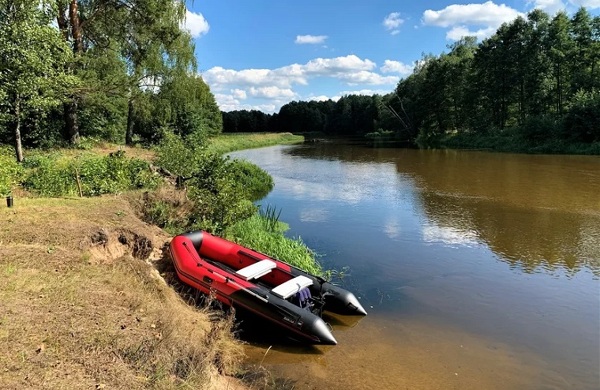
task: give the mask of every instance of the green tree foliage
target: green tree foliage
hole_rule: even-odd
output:
[[[76,91],[78,104],[78,130],[82,136],[122,143],[125,137],[125,129],[127,121],[127,82],[126,67],[117,51],[113,49],[116,45],[112,44],[110,48],[96,47],[89,48],[79,60],[80,67],[76,70],[82,86]]]
[[[165,0],[136,0],[128,2],[128,6],[121,7],[116,17],[121,21],[123,27],[117,30],[117,35],[121,44],[121,55],[125,60],[129,77],[128,106],[128,115],[126,137],[126,143],[130,145],[133,141],[133,132],[135,124],[136,100],[144,90],[153,90],[160,87],[162,81],[166,79],[172,70],[185,71],[195,69],[195,58],[193,52],[193,47],[189,33],[182,31],[180,25],[185,17],[185,3],[181,1]]]
[[[477,45],[469,37],[450,46],[450,52],[435,56],[426,56],[417,66],[413,74],[400,82],[395,90],[397,98],[390,103],[396,111],[404,111],[416,130],[416,141],[423,146],[436,146],[441,141],[460,133],[463,140],[468,135],[498,139],[503,136],[506,141],[530,146],[530,150],[546,150],[538,146],[547,143],[553,144],[548,150],[556,150],[559,143],[597,142],[597,113],[599,109],[597,97],[600,80],[598,76],[600,33],[598,29],[598,18],[592,18],[583,7],[570,18],[564,11],[557,14],[551,19],[544,11],[534,10],[524,18],[520,17],[501,26],[494,35]]]
[[[202,229],[218,233],[222,233],[226,228],[254,214],[257,208],[251,202],[271,191],[273,184],[272,179],[262,170],[247,163],[229,159],[218,154],[206,152],[202,138],[193,133],[184,139],[177,135],[171,133],[167,133],[157,149],[157,163],[179,177],[179,181],[188,189],[188,196],[193,205],[186,221],[179,223],[183,229]]]
[[[17,163],[14,157],[14,150],[8,147],[0,147],[0,198],[8,195],[12,192],[12,188],[18,184],[18,181],[21,177],[23,173],[22,165]]]
[[[14,110],[18,107],[21,120],[18,124],[25,146],[49,146],[64,141],[76,143],[80,136],[117,142],[131,142],[138,135],[146,141],[158,141],[167,128],[183,136],[196,131],[210,136],[222,130],[222,116],[208,87],[194,72],[195,66],[194,50],[190,34],[180,29],[186,12],[184,0],[45,0],[40,3],[22,0],[0,0],[2,35],[2,67],[0,75],[5,80],[0,87],[0,103],[4,108],[0,117],[1,143],[12,139],[16,125]],[[22,80],[41,87],[36,90],[37,96],[19,94],[20,99],[15,99],[16,80]],[[20,77],[13,77],[18,67]],[[30,55],[34,57],[21,60]]]
[[[17,161],[23,161],[21,132],[25,123],[33,127],[54,107],[60,104],[64,98],[68,86],[74,83],[73,78],[65,72],[65,65],[70,59],[71,52],[60,37],[59,32],[49,24],[52,8],[48,2],[34,2],[23,0],[0,0],[0,104],[2,111],[0,122],[10,127],[15,147]]]
[[[282,106],[279,112],[273,115],[264,114],[258,111],[235,111],[223,113],[223,132],[266,132],[318,133],[335,136],[362,136],[377,130],[380,122],[384,116],[383,111],[387,111],[382,97],[378,95],[373,96],[350,95],[340,98],[337,102],[329,101],[293,101]]]
[[[274,132],[278,132],[277,119],[277,115],[266,114],[257,110],[235,110],[237,111],[225,112],[222,113],[223,130],[224,133],[237,133],[241,132],[250,133],[271,131]]]
[[[150,112],[143,118],[139,115],[136,133],[146,139],[153,139],[161,136],[165,129],[184,137],[194,133],[207,137],[216,135],[222,132],[223,124],[222,116],[215,99],[208,86],[201,77],[180,72],[174,74],[163,82],[158,93],[147,93]]]

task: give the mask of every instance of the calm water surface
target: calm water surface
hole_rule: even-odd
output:
[[[320,255],[325,268],[351,269],[342,282],[359,296],[369,315],[363,318],[328,317],[340,345],[333,347],[303,347],[284,345],[272,340],[255,341],[246,348],[250,358],[281,376],[294,381],[296,389],[599,389],[600,385],[600,161],[598,157],[520,155],[462,151],[427,151],[396,149],[374,149],[325,143],[313,145],[281,146],[238,152],[231,156],[251,160],[273,175],[276,188],[261,203],[282,209],[281,219],[290,224],[289,236],[299,236]]]

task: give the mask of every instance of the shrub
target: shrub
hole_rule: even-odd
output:
[[[85,154],[72,158],[61,157],[57,154],[39,155],[28,159],[26,166],[31,169],[24,183],[25,187],[43,196],[53,197],[78,195],[80,190],[83,196],[95,196],[109,193],[113,193],[140,188],[154,188],[158,183],[159,179],[153,175],[147,162],[137,159],[127,159],[124,151],[119,151],[106,156],[101,156],[90,154]]]
[[[0,150],[0,196],[4,197],[10,194],[14,186],[18,184],[19,180],[23,173],[23,169],[21,165],[17,163],[13,149],[6,147],[2,147]]]
[[[527,142],[535,144],[555,138],[560,133],[561,125],[557,121],[550,117],[546,116],[537,116],[526,119],[521,126],[517,127],[514,131],[521,136]]]
[[[569,111],[565,119],[565,134],[568,139],[578,142],[583,142],[588,143],[600,141],[600,92],[596,91],[594,92],[581,92],[576,94],[573,105]]]
[[[196,169],[198,163],[197,161],[200,151],[198,147],[186,144],[181,137],[167,131],[164,135],[160,143],[156,148],[156,163],[173,174],[178,176],[189,177],[193,174]]]
[[[265,171],[256,165],[248,161],[235,159],[228,162],[226,169],[230,173],[232,180],[238,184],[246,199],[253,201],[259,200],[263,198],[273,189],[274,183],[272,177]]]

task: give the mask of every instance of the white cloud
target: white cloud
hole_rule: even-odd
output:
[[[390,86],[389,90],[365,93],[371,95],[375,93],[387,94],[399,81],[399,75],[383,75],[377,72],[377,64],[369,59],[363,59],[355,55],[350,55],[334,58],[318,58],[311,60],[304,64],[294,64],[274,69],[249,69],[237,70],[214,67],[204,72],[202,76],[213,92],[221,110],[226,111],[242,109],[260,109],[272,112],[291,100],[304,98],[294,90],[294,86],[307,85],[312,79],[332,79],[350,86],[365,85],[373,85]],[[391,73],[404,70],[401,63],[387,60],[381,70]],[[251,106],[254,101],[268,101],[270,108],[263,104]],[[307,97],[313,100],[329,100],[327,96]],[[340,96],[334,96],[331,100],[337,100]],[[348,94],[355,93],[358,91],[349,91]]]
[[[600,0],[569,0],[569,2],[579,7],[585,7],[589,9],[587,10],[591,9],[600,8]]]
[[[245,100],[247,98],[247,94],[246,91],[239,89],[235,89],[231,90],[231,93],[234,98],[237,99]]]
[[[320,96],[311,96],[306,99],[309,101],[315,101],[319,102],[331,100],[333,101],[337,101],[342,97],[340,96],[335,96],[331,97],[323,95],[318,95]]]
[[[262,87],[258,88],[252,87],[249,90],[249,94],[254,97],[260,98],[271,99],[291,99],[296,97],[296,93],[292,91],[292,90],[288,88],[284,89],[279,88],[275,86],[269,87]]]
[[[469,36],[474,36],[481,40],[493,35],[497,28],[490,27],[473,31],[464,26],[458,26],[454,27],[446,33],[446,39],[451,40],[457,41],[464,37]]]
[[[188,30],[193,38],[197,38],[209,31],[210,27],[208,23],[202,14],[192,12],[188,10],[186,12],[186,17],[184,22],[182,28]]]
[[[400,77],[394,76],[383,76],[379,74],[373,72],[363,71],[358,72],[343,74],[339,75],[338,78],[344,80],[350,85],[366,84],[371,85],[394,85],[398,83]]]
[[[298,44],[322,44],[328,37],[324,35],[315,36],[311,35],[298,35],[296,38],[295,43]]]
[[[296,71],[293,66],[274,70],[264,69],[247,69],[238,71],[230,69],[225,69],[221,67],[214,67],[203,73],[203,79],[215,90],[221,90],[225,87],[229,86],[236,87],[263,86],[276,86],[282,88],[290,88],[293,83],[302,84],[306,83],[304,76]]]
[[[217,102],[221,110],[228,111],[237,110],[241,105],[240,101],[233,94],[229,94],[215,93],[214,95]]]
[[[395,35],[399,33],[399,29],[398,28],[404,23],[404,19],[400,18],[401,14],[398,12],[393,12],[386,16],[383,22],[383,24],[386,29],[386,30],[390,31],[392,35]]]
[[[589,10],[587,11],[600,8],[600,0],[569,0],[567,2],[560,0],[528,0],[527,3],[532,4],[534,8],[542,9],[543,10],[551,15],[553,15],[562,10],[568,10],[575,11],[569,5],[569,4],[577,8],[584,7]]]
[[[391,92],[391,90],[377,90],[367,89],[364,89],[360,90],[354,90],[344,91],[340,92],[341,96],[354,95],[363,95],[367,96],[380,95],[385,95]]]
[[[379,69],[384,73],[397,73],[403,75],[407,75],[412,73],[414,66],[405,64],[401,62],[389,60],[385,60],[384,65]]]
[[[491,35],[502,23],[509,22],[520,16],[525,16],[516,10],[503,4],[498,5],[490,1],[480,4],[454,4],[438,11],[432,10],[426,10],[423,14],[423,25],[436,26],[446,28],[451,28],[446,37],[449,39],[459,39],[466,35],[474,35],[481,39]],[[481,28],[474,30],[470,29],[476,25]],[[551,0],[541,0],[544,1],[553,1]]]
[[[255,105],[246,103],[242,104],[240,101],[230,94],[215,93],[214,95],[219,107],[222,111],[245,110],[259,110],[268,113],[272,113],[276,111],[283,103],[280,102],[277,104],[272,103],[260,104]]]
[[[543,10],[549,14],[553,15],[559,11],[566,8],[565,2],[564,4],[562,0],[529,0],[527,4],[533,4],[533,7],[539,9]]]
[[[248,87],[273,86],[281,88],[290,88],[295,84],[306,85],[310,77],[330,77],[348,81],[354,83],[376,84],[389,83],[393,83],[392,78],[386,78],[368,71],[376,67],[375,63],[367,59],[361,59],[353,54],[344,57],[330,58],[320,58],[314,59],[303,65],[295,64],[275,69],[247,69],[238,71],[215,66],[203,73],[203,77],[213,90],[223,90],[226,86],[239,87]]]
[[[376,64],[368,59],[363,60],[355,55],[349,55],[344,57],[331,58],[327,59],[321,58],[314,59],[308,62],[304,67],[305,73],[313,75],[333,75],[348,72],[371,70],[376,67]]]
[[[451,5],[439,11],[430,10],[426,10],[423,15],[424,24],[442,27],[448,27],[463,24],[485,26],[494,26],[499,27],[502,23],[510,21],[521,15],[518,11],[507,6],[505,4],[497,5],[490,0],[482,4]]]

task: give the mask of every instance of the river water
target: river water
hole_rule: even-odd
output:
[[[327,316],[339,344],[332,347],[303,347],[270,340],[251,340],[246,349],[250,360],[264,366],[299,389],[600,389],[600,158],[585,156],[556,156],[501,154],[471,151],[429,151],[405,149],[371,149],[356,145],[320,144],[270,147],[233,153],[231,157],[248,159],[272,174],[276,188],[260,203],[281,209],[280,219],[290,224],[289,236],[299,237],[320,255],[321,264],[344,273],[341,283],[358,295],[369,314],[366,318]]]

